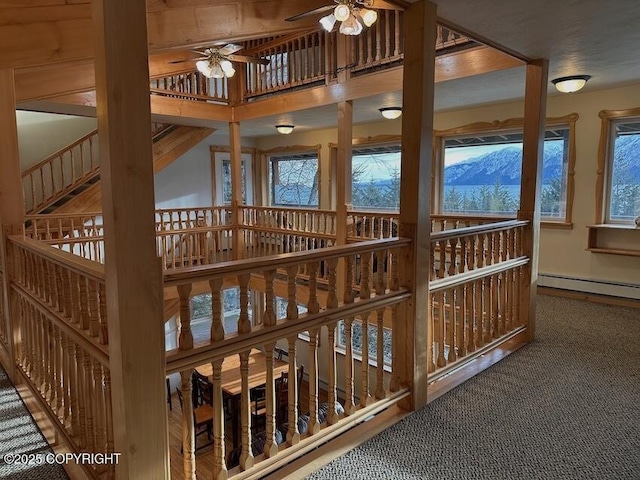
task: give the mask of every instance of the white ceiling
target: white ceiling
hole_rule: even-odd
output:
[[[640,43],[640,0],[432,0],[438,5],[438,16],[531,58],[548,58],[550,63],[549,79],[575,74],[588,74],[592,76],[584,90],[587,91],[640,82],[640,64],[638,50]],[[524,67],[512,69],[436,84],[435,105],[436,111],[450,110],[490,103],[521,99],[524,94]],[[296,125],[297,131],[331,127],[337,124],[337,107],[334,105],[243,122],[241,126],[242,135],[248,137],[275,135],[274,124],[285,123]],[[401,105],[402,99],[401,91],[354,101],[354,123],[364,123],[381,120],[378,109],[383,106]],[[228,127],[224,122],[206,123],[225,133]],[[549,83],[549,95],[557,94]]]

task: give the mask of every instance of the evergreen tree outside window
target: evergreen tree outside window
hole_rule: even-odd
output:
[[[354,147],[352,153],[352,203],[355,209],[399,211],[400,199],[400,145],[389,145],[387,146],[368,146]]]
[[[608,168],[608,197],[606,213],[606,222],[611,223],[634,223],[634,219],[640,215],[640,117],[629,120],[621,120],[612,122]]]

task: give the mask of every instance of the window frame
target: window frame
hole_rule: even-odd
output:
[[[631,228],[635,227],[633,219],[629,222],[616,220],[612,221],[610,217],[611,189],[614,146],[615,125],[619,123],[626,123],[635,121],[640,122],[640,107],[621,110],[603,110],[598,113],[601,120],[601,130],[599,144],[597,164],[596,191],[596,210],[595,223],[598,224],[628,226]]]
[[[477,122],[443,130],[434,130],[432,182],[432,203],[434,207],[435,215],[455,216],[475,218],[480,216],[471,214],[442,212],[443,192],[444,157],[445,139],[455,137],[507,133],[521,132],[524,127],[524,118],[512,118],[503,121],[483,122]],[[575,184],[576,143],[575,138],[575,125],[580,116],[576,112],[560,117],[550,117],[545,120],[545,131],[554,127],[564,127],[569,129],[567,160],[566,191],[565,202],[566,206],[565,217],[556,220],[549,217],[542,217],[541,222],[542,227],[571,229],[573,225],[572,218]],[[483,217],[492,215],[487,213]]]
[[[322,172],[321,144],[314,145],[294,145],[275,148],[258,152],[261,158],[260,164],[261,170],[258,174],[261,180],[259,194],[263,206],[270,206],[276,208],[307,209],[312,210],[320,209],[323,185],[322,182],[323,177]],[[317,177],[318,201],[317,205],[288,205],[272,204],[271,200],[272,194],[271,185],[269,180],[271,164],[271,157],[280,156],[289,156],[293,157],[302,154],[314,154],[317,159]]]

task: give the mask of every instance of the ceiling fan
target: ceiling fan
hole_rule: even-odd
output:
[[[258,64],[267,65],[271,62],[268,60],[250,56],[238,55],[236,53],[245,47],[235,44],[228,44],[223,46],[216,46],[208,47],[203,50],[192,50],[190,51],[201,55],[193,59],[173,61],[169,63],[178,63],[195,61],[197,70],[203,74],[206,78],[216,78],[233,77],[235,71],[232,62],[256,63]]]
[[[306,17],[333,10],[330,14],[322,17],[319,22],[326,31],[331,32],[337,21],[341,22],[339,29],[340,33],[347,35],[357,35],[361,33],[364,26],[369,27],[375,23],[378,15],[375,9],[403,9],[407,4],[403,1],[348,0],[333,0],[334,4],[327,5],[284,19],[287,21],[295,21]]]

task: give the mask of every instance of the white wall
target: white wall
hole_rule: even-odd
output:
[[[17,120],[19,149],[21,165],[23,171],[61,149],[71,144],[88,133],[97,128],[96,118],[23,111],[16,111]]]
[[[172,163],[155,175],[155,195],[157,208],[173,208],[204,207],[213,205],[212,192],[212,181],[210,145],[221,145],[225,146],[229,144],[228,136],[217,132],[210,135]],[[252,141],[243,141],[243,147],[253,147]]]

